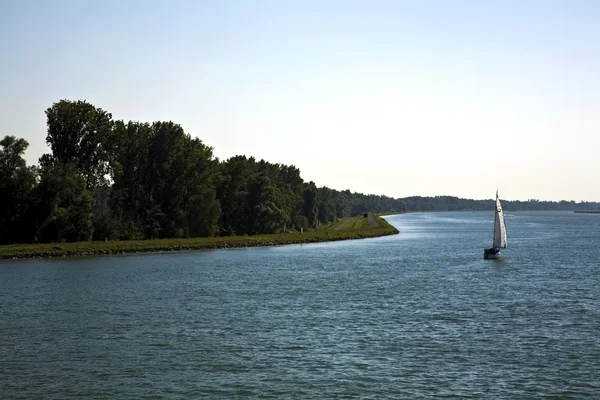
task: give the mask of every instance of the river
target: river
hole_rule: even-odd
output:
[[[600,215],[561,212],[507,213],[508,246],[502,260],[482,260],[483,248],[491,244],[494,218],[491,212],[466,213],[418,213],[385,217],[402,232],[394,236],[350,241],[276,247],[63,259],[0,261],[0,399],[266,398],[313,399],[337,398],[514,398],[596,398],[600,392]]]

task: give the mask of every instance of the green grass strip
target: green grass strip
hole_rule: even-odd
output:
[[[334,223],[326,229],[319,229],[301,233],[292,233],[249,236],[210,237],[196,238],[140,240],[126,241],[54,243],[34,244],[24,244],[0,246],[0,259],[39,258],[82,256],[147,252],[233,248],[322,242],[368,238],[397,234],[398,230],[379,217],[373,216],[379,223],[379,227],[370,227],[364,221],[360,221],[363,217],[341,219],[344,229],[336,230],[339,224]]]

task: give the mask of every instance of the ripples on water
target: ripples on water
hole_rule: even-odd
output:
[[[509,245],[504,260],[483,261],[482,252],[492,239],[492,213],[442,213],[393,216],[388,219],[403,232],[393,237],[322,244],[236,250],[0,263],[0,398],[104,398],[108,399],[167,398],[596,398],[600,395],[600,328],[599,215],[563,213],[516,213],[507,215]]]

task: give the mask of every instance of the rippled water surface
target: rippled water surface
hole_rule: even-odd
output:
[[[483,247],[491,244],[493,213],[442,213],[398,215],[387,219],[403,232],[397,236],[366,240],[266,248],[67,259],[0,262],[0,398],[44,399],[223,398],[305,398],[515,398],[600,398],[600,215],[565,213],[507,213],[508,245],[503,260],[487,261],[482,258]]]

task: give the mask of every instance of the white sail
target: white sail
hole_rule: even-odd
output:
[[[494,226],[494,230],[493,247],[498,248],[507,248],[507,238],[504,217],[501,204],[497,194],[496,200],[495,221]]]

